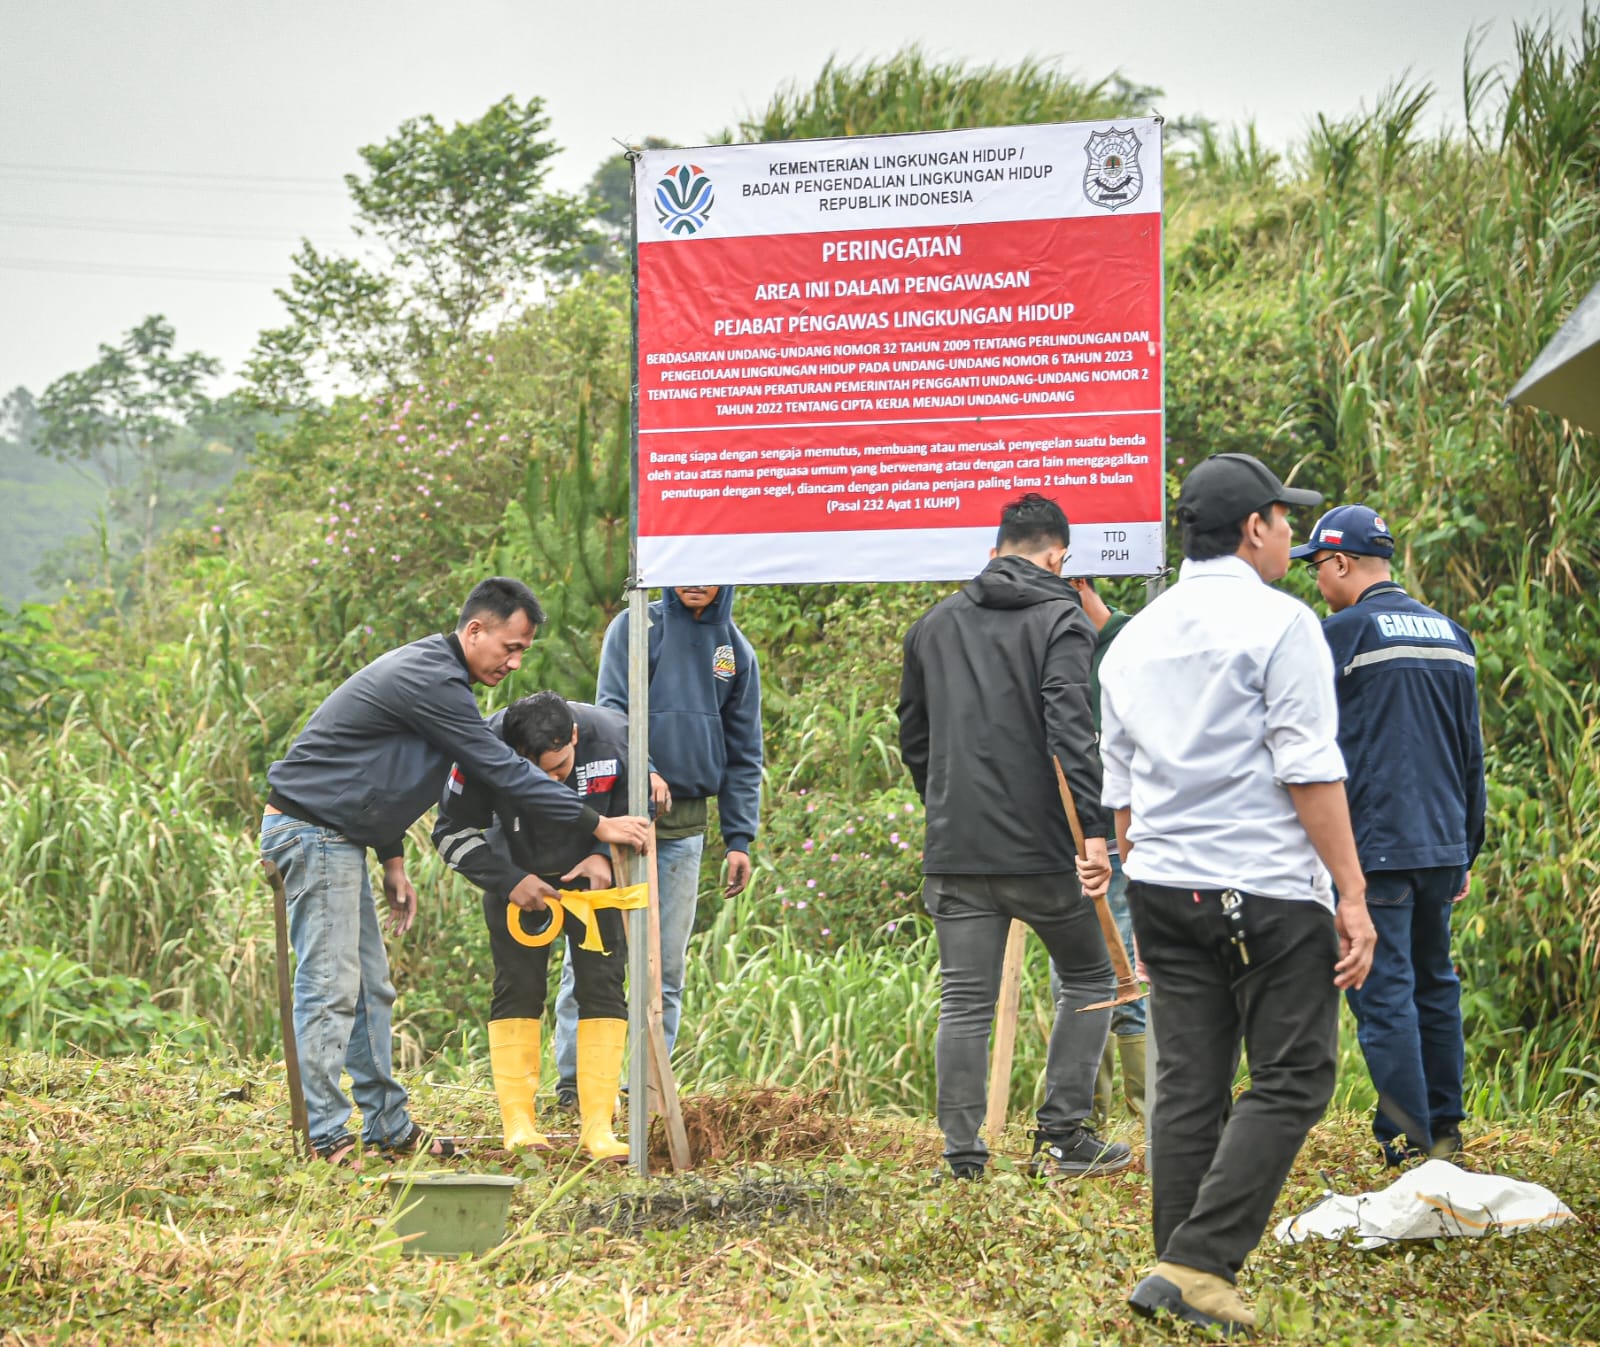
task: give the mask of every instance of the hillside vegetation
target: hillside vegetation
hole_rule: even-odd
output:
[[[1247,449],[1330,497],[1378,504],[1402,537],[1400,572],[1415,593],[1461,620],[1477,638],[1491,777],[1489,840],[1459,922],[1476,1110],[1593,1106],[1598,1084],[1590,1048],[1600,1021],[1600,478],[1595,439],[1542,414],[1504,409],[1500,399],[1600,272],[1600,19],[1588,14],[1574,39],[1529,29],[1510,68],[1465,70],[1466,132],[1430,137],[1417,129],[1433,92],[1399,84],[1356,113],[1328,117],[1284,160],[1250,137],[1200,126],[1169,138],[1166,260],[1169,488],[1206,453]],[[495,703],[542,686],[590,696],[600,631],[622,601],[627,547],[628,284],[600,268],[567,280],[513,321],[429,346],[403,378],[301,413],[283,434],[261,444],[214,519],[171,535],[149,558],[143,601],[120,612],[90,596],[52,611],[45,629],[0,647],[0,943],[0,1034],[35,1049],[121,1053],[160,1038],[262,1054],[277,1041],[269,915],[253,849],[265,770],[327,690],[381,650],[448,625],[469,584],[488,572],[525,575],[553,615],[525,670],[492,695]],[[705,1034],[684,1056],[689,1080],[758,1079],[831,1085],[848,1107],[930,1111],[934,977],[918,902],[920,814],[893,749],[900,633],[940,590],[929,586],[797,586],[741,593],[737,616],[764,660],[769,768],[756,883],[737,910],[708,895],[690,1012]],[[729,134],[774,137],[1125,115],[1145,111],[1151,93],[1114,80],[1086,87],[1044,66],[969,71],[909,53],[865,66],[834,65]],[[438,863],[419,828],[410,847],[423,915],[392,953],[406,1063],[470,1070],[482,1064],[488,957],[478,904]],[[1023,1044],[1017,1102],[1030,1094],[1039,1044]]]

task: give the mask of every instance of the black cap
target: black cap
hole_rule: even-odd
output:
[[[1233,524],[1276,503],[1292,506],[1314,506],[1322,503],[1323,495],[1313,490],[1285,487],[1275,474],[1256,458],[1243,453],[1220,453],[1212,456],[1195,467],[1183,482],[1177,508],[1179,520],[1203,532]]]

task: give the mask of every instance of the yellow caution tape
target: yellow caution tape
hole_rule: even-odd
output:
[[[529,934],[523,928],[521,922],[522,909],[515,904],[507,902],[507,925],[509,934],[517,943],[530,948],[545,947],[552,943],[560,933],[564,924],[564,912],[559,900],[547,900],[547,908],[551,917],[544,930],[537,934]]]
[[[648,906],[648,885],[636,884],[624,887],[596,890],[560,891],[556,898],[545,900],[551,915],[547,928],[533,936],[523,930],[520,918],[522,909],[508,902],[507,923],[509,933],[519,944],[533,948],[548,946],[563,930],[567,910],[585,927],[585,935],[579,947],[587,951],[603,954],[608,953],[601,938],[595,914],[601,910],[639,910]]]

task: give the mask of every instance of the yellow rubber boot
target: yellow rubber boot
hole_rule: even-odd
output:
[[[537,1018],[490,1020],[488,1027],[492,1075],[501,1113],[505,1147],[509,1149],[547,1149],[551,1143],[536,1127],[534,1102],[539,1080],[541,1023]]]
[[[580,1117],[580,1147],[593,1160],[626,1161],[630,1148],[613,1134],[612,1123],[619,1076],[626,1039],[627,1021],[618,1019],[580,1019],[577,1026],[576,1047],[576,1080]]]

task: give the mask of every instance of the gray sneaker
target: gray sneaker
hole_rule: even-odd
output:
[[[1049,1179],[1104,1176],[1118,1173],[1130,1167],[1132,1160],[1131,1149],[1123,1143],[1102,1141],[1088,1126],[1081,1126],[1070,1133],[1055,1136],[1038,1130],[1033,1133],[1033,1154],[1029,1163],[1029,1172],[1035,1176]]]
[[[574,1114],[578,1112],[578,1098],[575,1083],[559,1082],[557,1087],[555,1106],[557,1112],[569,1114]]]

